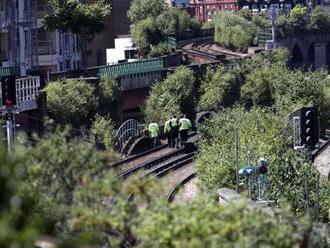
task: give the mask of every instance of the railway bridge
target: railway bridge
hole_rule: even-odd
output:
[[[323,68],[330,69],[330,34],[312,34],[306,35],[297,36],[286,39],[280,40],[279,46],[287,47],[290,53],[291,57],[290,65],[294,68],[305,66],[309,67],[313,70],[317,70]]]

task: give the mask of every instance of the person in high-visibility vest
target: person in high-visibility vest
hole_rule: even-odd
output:
[[[153,139],[153,147],[156,147],[158,142],[159,131],[159,127],[157,123],[150,123],[148,127],[149,134],[152,139]]]
[[[179,126],[180,140],[181,146],[185,145],[186,142],[188,138],[188,132],[190,128],[191,130],[192,125],[190,120],[187,118],[186,117],[185,113],[182,118],[180,118],[179,122]]]
[[[179,124],[179,120],[174,116],[170,119],[169,123],[170,129],[170,134],[171,144],[172,148],[178,147],[178,140]]]
[[[170,124],[170,120],[167,120],[164,125],[164,134],[168,135],[167,136],[168,146],[169,147],[173,146],[171,144],[171,129],[169,125]]]

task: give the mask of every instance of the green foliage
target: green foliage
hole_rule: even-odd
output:
[[[174,35],[189,29],[199,29],[200,27],[189,15],[186,11],[175,8],[168,8],[165,4],[163,0],[134,0],[131,5],[128,15],[133,23],[131,27],[132,40],[135,46],[139,47],[139,53],[144,57],[152,57],[159,56],[170,53],[172,51],[163,43],[168,35]]]
[[[149,209],[149,206],[154,205],[156,199],[151,198],[155,193],[156,186],[153,180],[141,185],[141,181],[137,178],[132,178],[124,183],[118,179],[114,172],[110,171],[103,176],[97,178],[82,185],[75,191],[73,205],[72,203],[69,219],[69,230],[73,233],[89,233],[94,241],[107,247],[113,247],[132,246],[137,243],[137,238],[132,229],[140,224],[139,219],[144,215],[141,215],[141,208],[142,204],[146,205],[143,209]],[[130,201],[127,200],[129,194],[134,193],[134,198]]]
[[[238,76],[235,71],[227,69],[224,67],[220,66],[213,71],[210,67],[208,68],[201,84],[200,91],[201,95],[198,104],[198,109],[201,110],[219,109],[220,107],[224,107],[233,105],[239,98],[239,83]]]
[[[26,162],[26,179],[30,186],[42,194],[45,200],[55,203],[59,206],[63,204],[67,205],[71,204],[75,188],[89,178],[93,174],[99,171],[102,165],[102,159],[91,144],[84,143],[78,139],[70,139],[69,129],[62,130],[58,128],[43,138],[35,137],[36,145],[27,149]]]
[[[179,33],[192,28],[194,27],[194,23],[189,15],[186,11],[175,8],[169,8],[168,11],[163,12],[163,13],[156,18],[156,24],[158,28],[158,29],[162,31],[164,35],[174,35],[177,33]]]
[[[168,55],[172,52],[172,48],[167,44],[169,43],[159,43],[158,45],[154,46],[152,46],[150,51],[148,55],[151,58],[158,57],[166,55]]]
[[[313,10],[310,17],[310,22],[308,27],[310,30],[322,32],[324,30],[328,30],[330,26],[330,15],[327,10],[320,6],[316,6]]]
[[[109,78],[102,79],[99,86],[100,90],[100,100],[102,104],[110,103],[116,100],[118,97],[120,93],[120,90],[119,83],[115,78],[107,77]]]
[[[304,34],[312,34],[316,32],[321,33],[327,33],[329,29],[330,25],[330,15],[322,6],[316,6],[309,15],[306,7],[300,5],[296,5],[291,11],[289,17],[284,16],[280,16],[277,20],[277,28],[278,36],[283,38],[290,37],[297,35],[298,36]]]
[[[240,141],[240,164],[244,164],[246,159],[246,155],[250,150],[251,156],[255,161],[260,157],[268,157],[273,155],[277,148],[288,148],[290,143],[288,130],[284,129],[288,124],[285,117],[260,108],[253,108],[249,111],[245,111],[241,106],[233,109],[226,109],[215,115],[213,119],[200,129],[201,135],[201,140],[199,144],[200,152],[196,164],[196,169],[201,186],[203,190],[208,191],[216,190],[220,187],[226,187],[235,188],[236,155],[235,150],[235,133],[238,134]]]
[[[70,123],[75,126],[78,126],[86,122],[86,118],[90,117],[95,111],[98,105],[98,98],[95,94],[95,87],[92,85],[81,80],[67,80],[63,81],[57,81],[49,83],[46,87],[45,90],[47,94],[47,100],[48,108],[50,116],[58,122],[63,123]]]
[[[114,129],[115,124],[114,123],[109,116],[103,117],[97,114],[90,130],[91,135],[91,139],[95,142],[99,142],[103,143],[103,144],[106,149],[111,151],[114,147],[115,127]]]
[[[227,12],[221,12],[216,16],[214,20],[215,26],[215,42],[227,48],[241,51],[245,51],[249,45],[251,45],[255,37],[256,30],[252,23],[243,18],[237,15]]]
[[[249,21],[251,21],[253,16],[251,10],[246,8],[243,8],[239,10],[238,13],[239,16]]]
[[[92,38],[103,30],[105,25],[105,18],[111,13],[111,8],[109,4],[105,1],[99,0],[92,4],[83,4],[76,0],[50,0],[52,8],[52,11],[48,13],[44,16],[43,22],[47,30],[52,31],[59,30],[63,32],[69,32],[86,36]]]
[[[139,247],[209,247],[278,247],[278,248],[298,246],[302,243],[304,232],[308,230],[308,226],[301,221],[296,225],[294,216],[286,211],[282,210],[273,218],[258,208],[248,207],[246,203],[239,203],[222,206],[216,202],[199,200],[190,202],[185,204],[172,204],[166,208],[162,207],[156,208],[153,212],[149,211],[144,215],[142,220],[136,231],[141,240]]]
[[[193,73],[190,69],[181,66],[177,68],[175,72],[167,77],[165,80],[152,86],[149,96],[144,107],[145,120],[148,124],[148,122],[156,122],[160,123],[164,122],[175,114],[186,113],[190,116],[194,110],[193,92],[194,84],[195,79]]]
[[[256,70],[251,71],[246,77],[246,83],[242,86],[241,91],[242,100],[248,103],[251,101],[255,105],[270,106],[274,104],[275,100],[275,84],[284,79],[289,71],[282,63],[278,63],[268,64],[268,63],[263,65],[263,66]]]
[[[329,89],[330,83],[326,72],[322,71],[314,72],[309,71],[305,72],[301,70],[291,71],[286,64],[287,58],[287,51],[282,49],[275,49],[269,58],[268,58],[263,55],[259,55],[247,60],[243,65],[241,69],[241,74],[244,74],[245,82],[241,88],[241,98],[242,102],[248,105],[252,105],[271,106],[275,104],[278,108],[293,106],[313,105],[318,107],[323,113],[327,113],[329,97],[326,93]]]
[[[154,19],[150,18],[147,18],[137,23],[131,28],[132,40],[135,46],[139,47],[139,52],[143,57],[147,56],[150,51],[151,47],[151,45],[157,45],[163,38],[163,37],[160,30],[158,30],[155,24]]]
[[[154,19],[168,9],[164,0],[133,0],[131,4],[130,8],[127,14],[131,21],[131,22],[136,24],[137,22],[150,18]]]
[[[317,194],[317,177],[318,173],[315,168],[307,158],[302,156],[290,149],[291,142],[291,130],[288,118],[286,113],[276,113],[259,108],[252,108],[249,112],[240,107],[232,109],[226,109],[213,117],[201,130],[201,140],[199,145],[200,151],[196,164],[196,170],[199,178],[200,186],[203,191],[214,191],[221,187],[225,187],[234,188],[236,180],[236,153],[235,146],[236,138],[239,137],[239,159],[240,167],[247,163],[247,154],[249,154],[250,160],[254,165],[260,157],[266,158],[269,163],[269,169],[267,181],[267,198],[271,200],[277,200],[281,202],[289,202],[294,212],[299,215],[304,215],[308,210],[312,217],[316,218]],[[329,202],[328,198],[330,183],[321,180],[320,193],[320,209],[319,220],[325,222],[329,222],[328,212]],[[308,202],[305,201],[305,187],[308,187]]]
[[[10,158],[5,150],[5,145],[0,141],[1,144],[0,149],[0,207],[0,247],[33,247],[34,242],[40,233],[40,232],[44,226],[44,222],[40,215],[36,215],[31,211],[36,203],[31,195],[27,193],[21,193],[24,186],[21,179],[22,179],[23,171],[21,157],[19,154],[14,154]]]
[[[317,197],[317,181],[318,173],[314,165],[304,156],[292,150],[282,151],[278,147],[278,156],[273,156],[270,162],[270,171],[268,179],[268,189],[269,193],[268,197],[271,199],[289,201],[295,214],[302,215],[308,212],[315,220],[317,213]],[[330,223],[330,220],[327,212],[330,205],[329,197],[330,183],[321,178],[320,188],[319,221],[326,223]],[[306,198],[306,189],[308,192],[307,202]]]

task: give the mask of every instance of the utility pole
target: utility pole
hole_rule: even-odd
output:
[[[7,138],[8,154],[11,154],[12,150],[13,138],[13,111],[11,110],[6,110],[7,112],[5,113],[6,119],[6,128]]]

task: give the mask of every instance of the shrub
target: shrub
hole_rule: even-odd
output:
[[[245,202],[232,203],[224,206],[220,205],[216,202],[204,200],[195,200],[188,203],[174,204],[166,207],[160,207],[145,213],[138,226],[136,226],[136,231],[141,240],[139,247],[201,247],[277,247],[279,248],[297,246],[303,242],[305,232],[308,233],[308,225],[300,220],[296,221],[300,224],[295,224],[295,217],[286,210],[281,210],[272,218],[258,208],[248,207]]]
[[[215,42],[227,48],[241,51],[245,51],[249,45],[253,42],[255,35],[255,27],[248,21],[242,17],[236,15],[228,12],[221,12],[216,16],[214,20],[215,26]]]
[[[95,87],[92,85],[81,80],[67,80],[63,81],[57,81],[49,83],[46,87],[45,90],[47,94],[47,103],[50,117],[60,123],[71,124],[75,126],[78,126],[86,123],[86,119],[94,114],[97,108],[98,104],[98,98],[95,94]]]
[[[214,70],[209,67],[206,72],[201,84],[200,91],[200,98],[198,104],[198,110],[204,110],[217,109],[221,107],[225,107],[233,105],[239,98],[239,83],[238,75],[235,71],[226,69],[226,68],[220,66]]]
[[[192,71],[188,68],[182,66],[177,68],[175,72],[167,77],[166,79],[159,83],[156,83],[152,88],[143,109],[145,116],[145,121],[149,123],[149,122],[153,122],[164,123],[167,119],[172,117],[174,114],[177,115],[181,113],[187,113],[191,117],[194,112],[194,97],[193,99],[194,83],[195,79]]]
[[[91,135],[91,139],[95,142],[102,142],[106,150],[110,150],[111,151],[114,147],[114,143],[115,131],[114,124],[110,117],[108,116],[103,117],[97,114],[93,123],[90,131]]]

